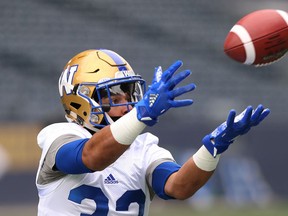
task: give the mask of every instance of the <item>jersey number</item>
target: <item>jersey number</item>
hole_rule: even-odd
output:
[[[108,204],[109,200],[108,199],[100,188],[86,185],[83,185],[71,190],[68,199],[76,203],[81,204],[82,200],[86,199],[90,199],[95,201],[96,205],[96,209],[94,213],[90,215],[92,216],[96,216],[94,215],[103,216],[107,216],[108,214],[109,209]],[[137,203],[139,206],[139,211],[138,216],[143,216],[144,214],[145,199],[145,195],[141,189],[137,190],[129,190],[124,193],[116,202],[116,211],[128,211],[131,203]],[[81,215],[79,216],[88,216],[88,214],[81,213]]]

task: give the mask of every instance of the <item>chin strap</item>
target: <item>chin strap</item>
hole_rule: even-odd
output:
[[[110,125],[115,122],[114,121],[105,111],[104,116],[104,120],[105,118],[108,125],[110,124]]]

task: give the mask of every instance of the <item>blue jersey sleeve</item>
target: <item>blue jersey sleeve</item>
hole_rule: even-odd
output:
[[[174,199],[174,198],[167,195],[166,195],[164,190],[166,182],[170,175],[179,170],[181,166],[174,162],[164,162],[157,166],[153,172],[152,177],[152,187],[155,193],[161,198],[166,200],[170,199]]]
[[[55,161],[56,168],[64,173],[69,174],[77,174],[93,172],[91,170],[86,167],[83,163],[82,158],[82,154],[84,146],[88,139],[80,139],[71,142],[64,145],[57,151]]]

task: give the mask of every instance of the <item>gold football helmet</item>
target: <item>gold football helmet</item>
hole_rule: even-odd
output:
[[[68,121],[75,122],[91,130],[95,131],[113,122],[112,118],[107,113],[112,106],[127,106],[127,108],[134,106],[137,102],[143,98],[143,94],[146,90],[145,82],[140,75],[136,75],[127,61],[122,57],[111,50],[99,49],[97,50],[87,50],[80,53],[73,57],[66,65],[59,79],[59,91],[62,103],[64,107]],[[111,98],[113,94],[127,94],[128,102],[124,104],[114,104]],[[104,97],[109,98],[109,104],[103,104],[101,99]]]

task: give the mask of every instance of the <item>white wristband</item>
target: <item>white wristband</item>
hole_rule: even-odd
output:
[[[207,171],[211,171],[215,170],[219,161],[220,157],[220,155],[218,155],[214,158],[209,152],[206,148],[205,146],[201,146],[201,148],[193,155],[193,159],[197,167],[201,169],[202,170]]]
[[[133,142],[139,134],[143,131],[146,126],[144,123],[139,121],[137,117],[137,113],[136,108],[133,108],[130,112],[126,114],[115,122],[111,124],[110,128],[113,136],[118,143],[125,145],[129,145],[133,143]]]

